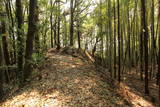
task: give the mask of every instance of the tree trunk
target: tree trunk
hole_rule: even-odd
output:
[[[117,72],[116,63],[117,65],[117,57],[116,59],[117,55],[117,51],[116,47],[117,49],[116,36],[116,13],[115,0],[114,1],[114,78],[118,77],[116,76]]]
[[[131,36],[130,23],[130,19],[129,15],[130,17],[129,12],[129,2],[128,0],[127,8],[127,12],[128,26],[128,53],[129,67],[129,71],[131,68],[131,37],[129,36]]]
[[[74,22],[74,17],[73,13],[74,15],[73,6],[73,0],[71,0],[70,5],[70,46],[73,46],[73,42],[74,30],[74,24],[73,26]]]
[[[158,68],[157,81],[159,88],[159,105],[160,103],[160,33],[159,36],[159,47],[158,60]]]
[[[53,48],[53,13],[51,9],[50,22],[51,34],[51,48]],[[51,6],[52,9],[53,5],[52,0],[50,0]]]
[[[109,67],[111,78],[112,76],[112,67],[113,69],[112,64],[112,54],[113,42],[112,44],[113,40],[111,39],[113,39],[112,35],[113,37],[112,32],[112,22],[111,9],[111,0],[108,0],[108,17],[109,23],[108,28],[109,26],[109,32],[108,32],[110,36],[110,40],[109,49],[110,47],[109,51],[110,59],[109,57],[110,62],[109,60],[110,64],[109,62],[110,69]]]
[[[81,49],[81,34],[80,29],[80,25],[79,18],[77,24],[77,29],[78,41],[78,49]]]
[[[57,22],[55,17],[54,28],[54,45],[58,46],[57,45]]]
[[[7,66],[11,65],[10,64],[10,60],[8,48],[7,38],[6,29],[5,23],[6,22],[2,21],[2,29],[1,27],[2,33],[2,44],[3,50],[4,60],[5,62],[3,63]],[[5,71],[5,78],[7,84],[10,80],[9,76],[8,71]]]
[[[6,2],[6,10],[9,22],[10,23],[11,23],[10,27],[9,28],[9,34],[12,40],[12,45],[13,51],[9,52],[12,54],[10,54],[11,56],[10,59],[11,57],[10,64],[15,64],[16,62],[16,45],[15,41],[14,28],[14,23],[13,14],[12,16],[13,12],[12,14],[11,2],[12,1],[8,0]]]
[[[14,65],[17,61],[16,50],[16,42],[14,28],[15,27],[14,20],[12,10],[13,12],[13,10],[11,6],[11,1],[9,0],[9,7],[10,17],[12,25],[12,33],[13,45],[14,55],[14,59],[13,63]]]
[[[144,53],[145,67],[145,94],[149,95],[147,94],[149,94],[148,79],[148,30],[147,26],[146,13],[146,1],[145,0],[141,0],[141,7],[142,11],[141,9],[142,14],[141,12],[142,21],[141,19],[142,23],[142,32],[144,39],[144,49],[145,53]]]
[[[160,104],[160,32],[159,34],[159,46],[158,59],[158,68],[157,79],[157,83],[159,87],[159,106]],[[158,24],[160,30],[160,0],[158,0]]]
[[[3,97],[3,82],[4,84],[3,77],[3,71],[4,70],[0,69],[0,101]],[[3,57],[2,53],[3,55],[2,50],[2,37],[0,36],[0,65],[1,67],[3,65],[2,60],[3,62]],[[1,26],[3,25],[0,25],[0,34],[1,36],[2,32],[2,30]]]
[[[60,0],[58,3],[58,24],[57,28],[58,26],[57,31],[58,29],[57,36],[57,50],[61,49],[60,48]]]
[[[16,0],[16,15],[18,24],[16,25],[18,25],[17,32],[17,48],[18,50],[17,51],[18,55],[17,53],[18,57],[18,69],[17,74],[20,84],[22,84],[23,80],[23,52],[24,48],[23,39],[23,18],[22,13],[23,13],[21,0]]]
[[[2,32],[3,36],[2,37],[3,49],[5,61],[5,64],[8,65],[10,64],[10,60],[8,48],[7,38],[6,29],[5,22],[2,22]]]
[[[152,50],[151,59],[151,65],[152,63],[151,67],[150,76],[150,80],[152,77],[152,75],[154,71],[155,65],[155,51],[156,47],[155,34],[154,20],[154,10],[155,12],[154,4],[154,0],[152,0],[152,4],[151,13],[151,28],[152,42],[152,47],[151,52]]]
[[[121,82],[121,39],[120,26],[120,11],[119,0],[117,0],[117,4],[118,18],[118,55],[119,53],[118,62],[118,81]]]
[[[25,58],[24,75],[24,80],[26,80],[30,75],[32,71],[32,65],[31,67],[32,63],[31,65],[33,50],[33,42],[37,29],[35,28],[37,28],[36,24],[37,24],[36,16],[37,12],[37,0],[30,0],[29,15],[28,31],[26,43],[26,47]]]

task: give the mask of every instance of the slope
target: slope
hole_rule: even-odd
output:
[[[75,56],[67,54],[64,54],[61,50],[60,52],[55,50],[56,49],[51,49],[46,54],[46,59],[43,65],[44,65],[43,69],[39,70],[34,70],[34,72],[38,72],[38,75],[35,76],[31,78],[30,82],[26,84],[26,86],[10,95],[7,99],[0,104],[1,107],[133,107],[142,107],[146,105],[146,107],[148,106],[152,107],[152,104],[143,100],[145,103],[145,105],[141,104],[141,102],[137,104],[138,103],[134,103],[123,96],[124,93],[121,93],[120,89],[122,89],[114,80],[110,78],[108,73],[101,73],[105,71],[107,71],[106,70],[94,65],[94,64],[80,56]]]

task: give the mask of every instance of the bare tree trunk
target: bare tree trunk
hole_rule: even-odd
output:
[[[12,14],[13,10],[11,6],[11,1],[9,0],[9,7],[10,17],[12,25],[12,35],[13,43],[14,55],[14,59],[13,63],[14,65],[17,61],[16,52],[16,43],[14,30],[15,24],[14,23],[13,12]]]
[[[154,7],[154,0],[152,0],[152,4],[151,13],[151,28],[152,42],[152,47],[151,52],[152,50],[151,59],[151,65],[152,63],[151,67],[150,76],[150,80],[152,77],[152,75],[154,71],[155,65],[154,67],[155,63],[155,53],[156,45],[155,36],[155,32],[154,21],[155,23],[154,18],[155,18],[154,15],[155,8]]]
[[[131,68],[131,36],[130,38],[131,34],[131,29],[130,25],[129,12],[129,2],[128,0],[127,8],[127,12],[128,26],[128,53],[129,67],[129,71]]]
[[[16,0],[16,15],[18,24],[17,33],[17,42],[18,40],[17,45],[18,49],[17,47],[18,50],[17,51],[18,55],[17,53],[18,57],[18,69],[17,74],[20,84],[21,85],[23,81],[23,52],[24,48],[23,39],[23,18],[22,13],[23,13],[21,0]]]
[[[57,21],[55,17],[54,26],[54,45],[57,45]]]
[[[78,40],[78,49],[81,49],[81,35],[80,28],[80,24],[78,20],[77,24],[77,28],[78,32],[77,30]]]
[[[159,105],[160,103],[160,33],[159,35],[159,47],[158,60],[158,71],[157,78],[158,76],[157,81],[159,88]]]
[[[159,46],[158,59],[158,68],[157,79],[157,83],[159,87],[159,106],[160,104],[160,32],[159,34]],[[158,6],[159,4],[158,11],[158,26],[160,26],[160,0],[158,0]]]
[[[4,70],[0,69],[0,101],[3,97],[3,82],[4,84],[3,75],[3,71]],[[3,55],[2,50],[2,37],[0,36],[0,66],[4,65],[3,64],[2,60],[3,62],[3,57],[2,53]],[[3,25],[0,25],[0,35],[2,34],[2,29],[1,26]]]
[[[2,21],[2,27],[1,25],[2,35],[2,41],[3,53],[5,62],[3,63],[7,66],[11,65],[10,64],[10,58],[8,49],[8,45],[6,32],[6,28],[5,21]],[[5,70],[5,79],[7,83],[10,81],[9,75],[7,70],[6,72]]]
[[[26,47],[25,58],[24,75],[24,80],[26,80],[30,75],[32,71],[32,66],[31,66],[32,64],[31,63],[33,51],[33,42],[36,32],[37,28],[36,30],[37,25],[36,27],[37,22],[36,17],[37,11],[36,13],[37,9],[37,0],[30,0],[29,15],[28,31],[26,43]]]
[[[111,78],[112,76],[112,70],[113,66],[112,68],[113,64],[112,61],[113,57],[112,59],[112,51],[113,45],[112,41],[113,43],[113,39],[112,35],[113,37],[112,32],[112,19],[111,12],[111,8],[112,4],[111,6],[111,0],[108,0],[108,12],[109,26],[108,25],[109,29],[110,40],[109,49],[110,47],[109,51],[110,59],[109,57],[110,62],[109,60],[110,64],[109,62],[110,69],[109,67]]]
[[[10,64],[10,60],[8,48],[7,37],[6,33],[6,29],[5,22],[2,22],[2,32],[3,36],[2,37],[3,49],[5,61],[6,65],[9,65]]]
[[[149,94],[149,90],[148,81],[149,83],[148,78],[148,30],[147,26],[146,13],[146,5],[145,7],[146,3],[145,0],[141,0],[141,7],[142,11],[141,9],[142,14],[141,12],[142,21],[141,19],[142,23],[142,33],[144,37],[144,49],[145,53],[144,53],[145,67],[145,94],[149,95],[147,94]]]
[[[116,67],[117,61],[117,57],[116,59],[117,55],[117,51],[116,47],[117,49],[116,36],[116,13],[115,0],[114,1],[114,78],[118,77],[116,75],[117,71]]]
[[[53,48],[53,13],[51,9],[50,22],[51,34],[51,48]],[[53,5],[52,0],[50,0],[51,7],[53,7]]]
[[[118,53],[119,55],[118,60],[118,81],[121,82],[121,39],[120,26],[120,11],[119,0],[117,0],[117,8],[118,14],[117,12],[118,16]]]
[[[73,13],[74,15],[73,6],[73,0],[71,0],[70,5],[70,12],[71,10],[70,17],[70,46],[73,46],[73,42],[74,30],[74,24],[73,26],[74,22],[74,17]]]
[[[57,31],[58,29],[57,36],[57,50],[61,49],[60,48],[60,0],[58,3],[58,24],[57,28],[58,26]]]
[[[11,53],[10,56],[11,56],[10,59],[11,57],[10,64],[15,64],[16,62],[16,45],[15,40],[14,29],[14,25],[15,27],[14,22],[13,16],[12,13],[13,15],[11,7],[11,2],[12,1],[8,0],[5,2],[6,6],[6,10],[9,22],[10,24],[11,22],[11,26],[9,28],[9,33],[12,40],[12,43],[13,51],[9,52]]]

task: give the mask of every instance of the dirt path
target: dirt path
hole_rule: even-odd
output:
[[[41,73],[39,76],[34,78],[31,82],[18,92],[15,93],[9,97],[6,101],[1,104],[1,107],[133,107],[144,107],[142,106],[138,106],[134,105],[126,100],[121,95],[117,93],[118,88],[110,81],[106,81],[106,80],[101,78],[103,77],[98,73],[96,69],[97,69],[94,65],[86,61],[84,61],[77,57],[71,57],[73,56],[58,54],[60,53],[49,52],[47,55],[47,60],[43,63],[45,63],[45,68],[40,71]]]

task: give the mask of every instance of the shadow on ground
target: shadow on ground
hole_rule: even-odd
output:
[[[93,64],[87,61],[83,61],[79,58],[77,57],[73,57],[69,55],[64,55],[57,53],[49,52],[51,53],[47,53],[47,59],[45,63],[44,61],[45,68],[40,71],[33,71],[36,72],[40,72],[40,75],[39,75],[31,80],[25,87],[14,93],[3,101],[0,106],[5,107],[42,107],[40,106],[47,107],[137,107],[138,103],[135,104],[127,98],[126,97],[128,96],[124,96],[122,95],[126,93],[122,93],[120,86],[118,86],[114,80],[110,79],[108,74],[103,75],[105,74],[99,72],[98,68]],[[137,96],[140,96],[134,92]],[[150,103],[146,101],[148,105]],[[140,102],[139,106],[142,103]],[[144,106],[140,106],[138,107],[143,107]]]

